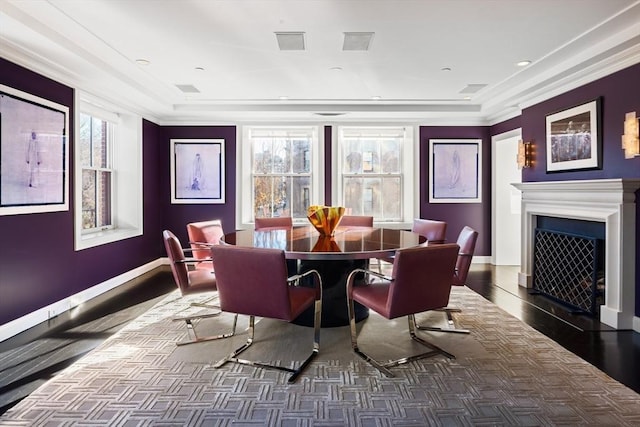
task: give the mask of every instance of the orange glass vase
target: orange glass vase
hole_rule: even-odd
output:
[[[335,230],[343,216],[345,211],[345,207],[333,206],[321,206],[315,205],[309,207],[307,211],[307,217],[316,230],[323,236],[331,236],[334,234]]]

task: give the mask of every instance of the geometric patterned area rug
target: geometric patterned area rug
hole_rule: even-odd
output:
[[[177,347],[175,343],[186,338],[184,323],[171,321],[177,313],[184,314],[194,299],[181,298],[176,291],[79,361],[56,376],[0,417],[1,426],[259,426],[457,426],[480,425],[525,426],[555,425],[640,426],[640,396],[466,287],[453,287],[450,304],[464,310],[455,315],[459,326],[472,330],[469,335],[419,331],[422,336],[456,356],[453,360],[438,356],[391,368],[396,378],[387,378],[351,352],[348,327],[323,328],[319,355],[293,385],[287,384],[285,373],[232,364],[214,370],[213,363],[246,341],[246,318],[239,318],[239,333],[231,339]],[[305,358],[312,346],[312,328],[264,319],[256,324],[256,343],[243,356],[290,366]],[[409,339],[406,317],[388,321],[373,313],[360,324],[359,344],[363,351],[380,360],[418,353],[424,348]],[[196,326],[199,334],[216,334],[228,327],[232,317],[226,314],[202,321]],[[442,312],[417,315],[419,323],[438,323],[444,319]]]

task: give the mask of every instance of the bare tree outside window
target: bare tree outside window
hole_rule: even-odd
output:
[[[270,130],[258,129],[251,135],[252,153],[253,207],[254,218],[288,216],[295,218],[306,218],[306,209],[309,204],[309,190],[311,186],[312,142],[312,133],[298,130],[276,129]]]

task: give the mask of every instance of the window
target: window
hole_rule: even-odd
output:
[[[336,202],[344,206],[351,215],[372,215],[375,222],[383,222],[387,225],[396,223],[406,227],[416,215],[413,193],[415,164],[413,132],[413,128],[401,126],[383,127],[362,127],[340,126],[334,134],[334,162],[336,166],[334,191]]]
[[[75,245],[76,251],[140,235],[142,230],[142,118],[113,106],[109,108],[99,107],[95,104],[107,104],[84,94],[76,93],[76,121],[74,160],[75,232]]]
[[[257,217],[291,216],[294,221],[306,221],[307,207],[319,200],[320,189],[322,177],[321,168],[319,133],[318,128],[314,126],[269,127],[248,126],[243,129],[241,148],[246,152],[237,154],[240,162],[239,211],[241,218],[238,223],[246,227]]]
[[[111,189],[112,175],[110,150],[112,143],[111,139],[113,124],[105,120],[81,112],[77,147],[80,152],[82,175],[82,233],[111,228],[112,224],[112,201]]]

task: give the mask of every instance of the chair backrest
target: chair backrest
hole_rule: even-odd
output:
[[[373,227],[373,216],[364,216],[344,215],[340,221],[339,226],[344,227],[354,226],[367,227]]]
[[[185,261],[185,256],[179,240],[170,230],[163,230],[163,238],[166,251],[169,258],[172,272],[176,284],[183,294],[188,289],[189,285],[188,268],[186,263],[180,261]]]
[[[187,224],[187,230],[191,247],[193,250],[193,257],[199,259],[205,259],[210,257],[210,250],[208,246],[204,245],[197,245],[198,242],[214,245],[219,244],[220,239],[224,234],[221,221],[219,220],[208,220],[210,221],[193,222]]]
[[[453,284],[456,285],[461,286],[465,285],[475,249],[477,238],[479,233],[469,226],[465,226],[461,231],[457,240],[457,244],[461,247],[458,256],[456,264],[456,269],[453,278]]]
[[[292,228],[293,224],[292,217],[263,217],[259,218],[255,218],[255,230],[283,229],[284,228]]]
[[[454,271],[459,248],[458,244],[443,244],[431,246],[421,246],[397,251],[394,261],[392,274],[393,280],[390,285],[386,310],[389,319],[444,307],[448,304],[451,287],[451,277]]]
[[[228,312],[287,320],[291,320],[291,302],[290,304],[287,270],[284,251],[279,249],[252,248],[228,245],[218,245],[211,248],[214,267],[216,275],[219,299],[221,309]]]
[[[440,243],[445,243],[447,223],[442,221],[423,219],[414,219],[412,229],[412,231],[425,237],[429,244]]]

